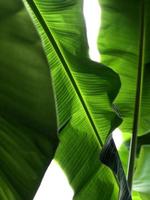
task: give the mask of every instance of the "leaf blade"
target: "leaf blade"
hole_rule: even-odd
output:
[[[5,200],[10,199],[32,199],[41,181],[42,177],[52,158],[58,142],[56,134],[57,132],[54,101],[53,93],[51,85],[51,79],[48,70],[48,65],[41,46],[39,37],[23,5],[20,1],[14,0],[16,1],[0,1],[1,10],[0,13],[0,24],[1,28],[0,39],[0,50],[1,54],[0,59],[0,89],[1,93],[0,98],[0,146],[0,175],[0,197]],[[52,116],[53,122],[49,120]]]
[[[90,199],[92,195],[96,200],[101,194],[105,200],[111,197],[113,200],[117,195],[117,186],[110,170],[99,162],[99,152],[101,148],[85,111],[85,108],[79,98],[74,85],[70,83],[70,77],[65,72],[63,65],[55,51],[51,42],[43,32],[43,28],[39,24],[36,17],[34,19],[36,24],[41,34],[50,65],[56,97],[58,120],[59,122],[58,127],[61,131],[59,137],[60,143],[55,156],[56,160],[62,167],[67,174],[72,186],[75,190],[75,194],[74,199]],[[112,108],[111,104],[117,93],[119,88],[119,83],[118,76],[106,67],[97,63],[90,61],[87,55],[87,45],[85,39],[82,8],[82,1],[72,1],[75,3],[70,5],[69,2],[60,3],[45,1],[34,1],[36,4],[53,36],[57,41],[58,46],[66,61],[83,96],[86,100],[90,114],[94,119],[97,129],[102,131],[100,133],[104,142],[111,129],[113,129],[119,120],[117,119],[113,126],[110,122],[116,115]],[[93,178],[92,174],[94,174],[95,170],[99,170]],[[80,38],[81,43],[76,42],[77,38]],[[101,190],[97,189],[97,185],[101,186]],[[93,164],[92,170],[88,167]],[[103,189],[107,187],[108,188],[107,192]],[[108,180],[111,175],[112,180]],[[87,177],[91,177],[89,182]],[[69,30],[68,27],[72,27]]]

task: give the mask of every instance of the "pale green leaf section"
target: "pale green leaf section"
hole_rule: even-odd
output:
[[[118,0],[117,3],[113,0],[99,0],[102,11],[101,16],[101,21],[102,21],[98,40],[98,44],[102,62],[103,63],[109,66],[119,74],[121,79],[121,88],[119,94],[116,99],[115,103],[116,103],[121,116],[123,118],[123,122],[121,126],[123,132],[131,134],[132,130],[133,122],[133,116],[135,101],[135,96],[137,73],[139,54],[140,26],[140,0],[126,1]],[[149,12],[150,6],[150,1],[145,0],[145,39],[145,48],[144,52],[145,62],[145,69],[143,83],[143,90],[142,103],[140,124],[138,134],[141,135],[149,133],[150,127],[150,77],[149,79],[150,73],[150,37],[149,39],[150,16]]]
[[[133,187],[133,190],[139,193],[140,199],[143,200],[149,200],[150,198],[150,167],[150,145],[143,145],[141,148],[141,149],[138,160],[137,168],[135,172]]]

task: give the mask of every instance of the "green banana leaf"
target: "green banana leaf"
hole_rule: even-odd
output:
[[[56,112],[50,74],[46,57],[43,52],[40,39],[30,18],[23,4],[20,0],[12,0],[6,1],[0,0],[0,72],[0,200],[29,200],[33,198],[47,167],[53,157],[58,142],[57,137]]]
[[[100,198],[104,200],[113,199],[111,200],[117,199],[118,193],[118,187],[115,179],[110,169],[101,163],[99,159],[99,155],[102,147],[109,133],[120,123],[120,119],[116,114],[112,107],[112,103],[119,89],[120,85],[118,75],[104,65],[93,62],[88,58],[88,47],[86,38],[83,14],[83,2],[78,0],[60,2],[43,0],[43,1],[38,0],[32,1],[28,0],[24,2],[41,36],[43,42],[50,66],[55,94],[57,112],[59,136],[60,143],[54,157],[66,173],[70,183],[74,190],[74,195],[73,199],[88,200],[95,200]]]
[[[137,71],[139,56],[140,25],[140,0],[136,1],[127,1],[117,0],[117,2],[113,0],[99,0],[102,11],[102,17],[100,31],[98,41],[98,45],[101,56],[102,62],[113,69],[120,75],[121,81],[121,88],[115,102],[118,109],[123,120],[120,128],[126,133],[131,133],[133,124],[133,116],[135,101],[135,93],[136,87]],[[145,33],[145,48],[144,52],[145,61],[144,59],[145,67],[143,85],[142,107],[141,112],[141,119],[138,133],[141,135],[148,133],[150,129],[150,87],[149,89],[150,81],[149,77],[150,71],[149,67],[150,63],[150,58],[149,53],[150,49],[149,28],[150,19],[149,12],[150,5],[149,1],[145,1]]]
[[[138,192],[141,199],[144,200],[149,200],[150,196],[150,166],[149,168],[150,160],[150,145],[143,145],[141,148],[140,154],[138,159],[138,163],[134,178],[133,189],[134,191]]]
[[[140,32],[141,32],[140,27],[141,10],[140,6],[141,1],[126,1],[116,0],[118,1],[110,0],[99,0],[102,11],[102,22],[99,35],[98,42],[99,49],[103,63],[109,66],[119,74],[121,79],[121,88],[119,94],[116,99],[115,104],[120,114],[123,119],[123,122],[120,127],[123,131],[125,142],[119,150],[124,168],[126,171],[127,166],[129,147],[129,142],[125,141],[128,140],[132,132],[134,107],[135,103],[136,85],[138,65],[139,56]],[[149,53],[150,49],[149,30],[150,17],[149,12],[150,6],[149,1],[144,1],[145,7],[145,22],[144,27],[145,35],[143,35],[145,42],[145,47],[143,52],[144,62],[144,70],[142,94],[141,114],[139,126],[138,131],[138,143],[137,156],[140,150],[139,147],[143,144],[149,144],[150,142],[148,135],[150,127],[150,117],[149,113],[150,105],[150,75],[149,71],[150,59]],[[146,176],[147,170],[146,168],[148,168],[150,163],[148,157],[144,156],[145,152],[142,147],[141,151],[140,156],[136,161],[137,173],[135,170],[135,180],[133,184],[133,200],[150,199],[150,194],[146,190],[146,184],[149,185],[150,181]],[[143,188],[136,190],[136,187],[135,183],[138,183]],[[143,159],[147,159],[147,161],[143,161]],[[142,139],[144,137],[148,140]],[[143,179],[140,178],[143,176]]]

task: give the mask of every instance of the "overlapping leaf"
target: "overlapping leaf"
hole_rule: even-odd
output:
[[[143,4],[145,4],[144,16],[145,20],[144,28],[145,36],[143,33],[143,38],[145,43],[145,47],[143,51],[143,55],[139,55],[140,34],[141,30],[140,31],[141,8],[140,6],[142,1],[121,1],[99,0],[102,8],[102,23],[98,42],[100,51],[101,52],[102,62],[110,66],[119,73],[121,80],[122,86],[119,94],[116,100],[116,105],[120,113],[123,118],[123,123],[120,128],[125,132],[125,137],[128,138],[126,134],[128,133],[132,133],[134,105],[135,105],[135,96],[136,84],[138,65],[139,56],[144,57],[144,63],[145,67],[143,81],[142,99],[141,110],[141,116],[139,125],[138,134],[139,135],[148,139],[146,142],[148,145],[150,141],[148,137],[143,135],[149,133],[150,125],[150,117],[149,113],[150,103],[150,89],[149,84],[150,79],[149,66],[150,60],[149,51],[150,47],[149,32],[149,10],[150,6],[149,1],[143,1]],[[142,149],[141,155],[137,161],[138,171],[138,176],[136,176],[136,182],[140,183],[143,187],[142,189],[144,192],[144,182],[148,180],[141,180],[140,178],[142,175],[147,173],[146,164],[148,168],[149,161],[144,154]],[[128,146],[127,144],[123,144],[120,153],[122,156],[123,163],[127,164]],[[138,192],[134,192],[133,196],[135,200],[144,199],[150,198],[149,194],[139,194]],[[144,159],[144,157],[147,161],[140,161]],[[132,188],[135,190],[136,186]],[[140,171],[139,168],[143,168]],[[140,140],[138,138],[138,143]],[[143,166],[141,163],[143,162]]]
[[[19,0],[12,0],[6,1],[0,0],[0,25],[1,29],[0,34],[0,200],[26,200],[33,199],[35,193],[41,181],[42,177],[54,154],[57,142],[56,134],[57,130],[56,121],[55,107],[53,94],[47,61],[42,49],[39,37],[29,16],[24,7],[23,3]]]
[[[120,75],[122,86],[121,84],[121,89],[117,98],[116,101],[117,106],[120,113],[123,118],[123,122],[121,128],[124,132],[128,133],[132,133],[133,120],[133,116],[135,101],[135,93],[136,87],[137,71],[139,56],[140,25],[140,1],[125,1],[117,0],[119,1],[104,0],[100,0],[100,4],[102,9],[102,21],[98,43],[100,52],[101,53],[102,63],[106,64],[115,70]],[[150,59],[149,53],[150,49],[149,30],[150,17],[149,16],[149,10],[150,6],[149,1],[145,1],[145,30],[146,34],[145,41],[145,49],[144,53],[145,59],[145,68],[143,88],[142,108],[141,113],[141,119],[139,129],[139,135],[142,135],[148,133],[150,128],[150,117],[149,113],[150,105],[150,81],[149,77],[150,73],[149,67]]]

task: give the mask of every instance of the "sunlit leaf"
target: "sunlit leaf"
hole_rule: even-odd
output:
[[[113,200],[117,198],[118,186],[110,170],[99,161],[99,156],[102,146],[111,130],[117,126],[120,122],[120,121],[112,107],[112,103],[119,89],[120,85],[118,76],[111,70],[103,65],[91,61],[88,57],[88,47],[86,38],[82,7],[82,1],[69,1],[59,2],[34,0],[36,1],[25,1],[28,9],[35,22],[36,26],[40,32],[50,65],[50,70],[52,74],[53,84],[55,89],[59,134],[60,143],[55,156],[56,159],[67,174],[69,181],[75,192],[74,199],[91,199],[95,200],[100,197],[105,200],[111,199]]]

